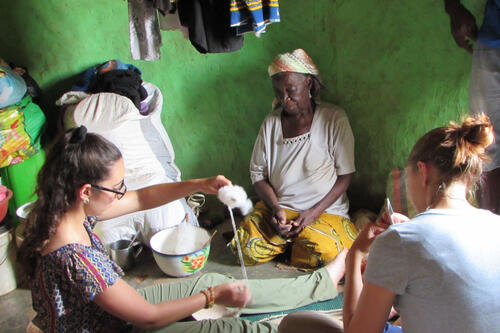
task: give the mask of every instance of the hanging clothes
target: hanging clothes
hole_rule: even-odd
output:
[[[230,23],[229,0],[182,0],[177,3],[180,21],[182,25],[188,27],[189,31],[189,38],[193,46],[201,53],[220,53],[238,51],[243,45],[243,36],[237,36],[233,28],[230,27]]]
[[[169,31],[176,30],[181,31],[182,34],[185,39],[189,40],[189,32],[188,28],[182,25],[179,18],[178,11],[174,11],[173,13],[169,12],[164,15],[159,15],[158,20],[159,18],[160,29],[165,31]]]
[[[176,9],[176,0],[148,0],[153,2],[153,7],[159,11],[162,15],[166,15],[168,13],[174,13]]]
[[[157,11],[158,5],[157,1],[134,0],[128,0],[129,22],[130,48],[131,55],[133,60],[143,60],[150,61],[160,59],[160,47],[162,44],[157,15]]]
[[[258,38],[263,32],[264,34],[267,25],[274,22],[280,22],[279,5],[279,0],[230,0],[230,13],[231,27],[235,27],[238,35],[253,31]]]

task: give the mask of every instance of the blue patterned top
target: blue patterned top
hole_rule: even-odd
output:
[[[30,285],[34,310],[38,313],[32,322],[45,332],[112,332],[119,331],[125,327],[126,323],[106,312],[92,301],[97,295],[116,282],[123,274],[122,269],[110,259],[100,239],[91,231],[98,219],[95,217],[87,217],[84,224],[93,245],[89,246],[78,244],[68,244],[52,252],[38,258],[35,270],[35,275]]]

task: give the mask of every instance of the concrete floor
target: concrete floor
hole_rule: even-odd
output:
[[[35,314],[31,306],[31,297],[30,292],[22,283],[17,289],[3,296],[0,296],[0,332],[7,333],[20,332],[24,332],[29,322]],[[216,227],[217,233],[212,241],[211,250],[208,261],[202,272],[217,272],[232,276],[238,279],[242,277],[241,269],[230,250],[226,248],[225,242],[222,236],[223,232],[231,230],[231,224],[227,219],[225,222]],[[155,283],[172,280],[161,271],[156,264],[150,250],[149,249],[142,252],[139,257],[137,265],[125,274],[124,280],[136,288],[141,288]],[[294,277],[305,273],[294,269],[276,268],[276,262],[271,262],[257,266],[247,267],[247,274],[250,279],[260,279],[286,277]]]

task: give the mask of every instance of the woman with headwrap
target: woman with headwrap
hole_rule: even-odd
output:
[[[290,53],[278,55],[268,68],[276,98],[273,104],[274,110],[264,121],[256,140],[250,164],[251,179],[261,200],[243,222],[237,232],[242,248],[245,264],[253,265],[269,261],[291,247],[291,264],[298,267],[307,268],[319,267],[332,260],[345,249],[350,247],[358,232],[350,221],[348,214],[349,203],[345,193],[355,170],[354,161],[354,138],[345,112],[339,107],[318,101],[318,94],[322,87],[318,69],[304,50],[298,49]],[[231,246],[234,250],[236,243],[233,238]]]

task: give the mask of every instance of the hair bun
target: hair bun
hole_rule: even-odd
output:
[[[493,143],[494,139],[493,131],[493,127],[490,121],[488,116],[484,114],[480,114],[474,117],[472,116],[465,118],[459,130],[459,135],[465,140],[471,144],[484,149]]]
[[[83,142],[85,140],[87,132],[87,128],[83,125],[80,126],[80,127],[73,129],[71,137],[69,143],[72,144],[79,144]]]
[[[478,156],[481,160],[485,161],[489,160],[484,150],[494,142],[493,127],[488,117],[484,114],[480,114],[473,116],[469,116],[464,119],[461,125],[451,124],[451,127],[454,131],[456,136],[455,143],[456,141],[455,166],[466,162],[467,158],[474,155]]]

